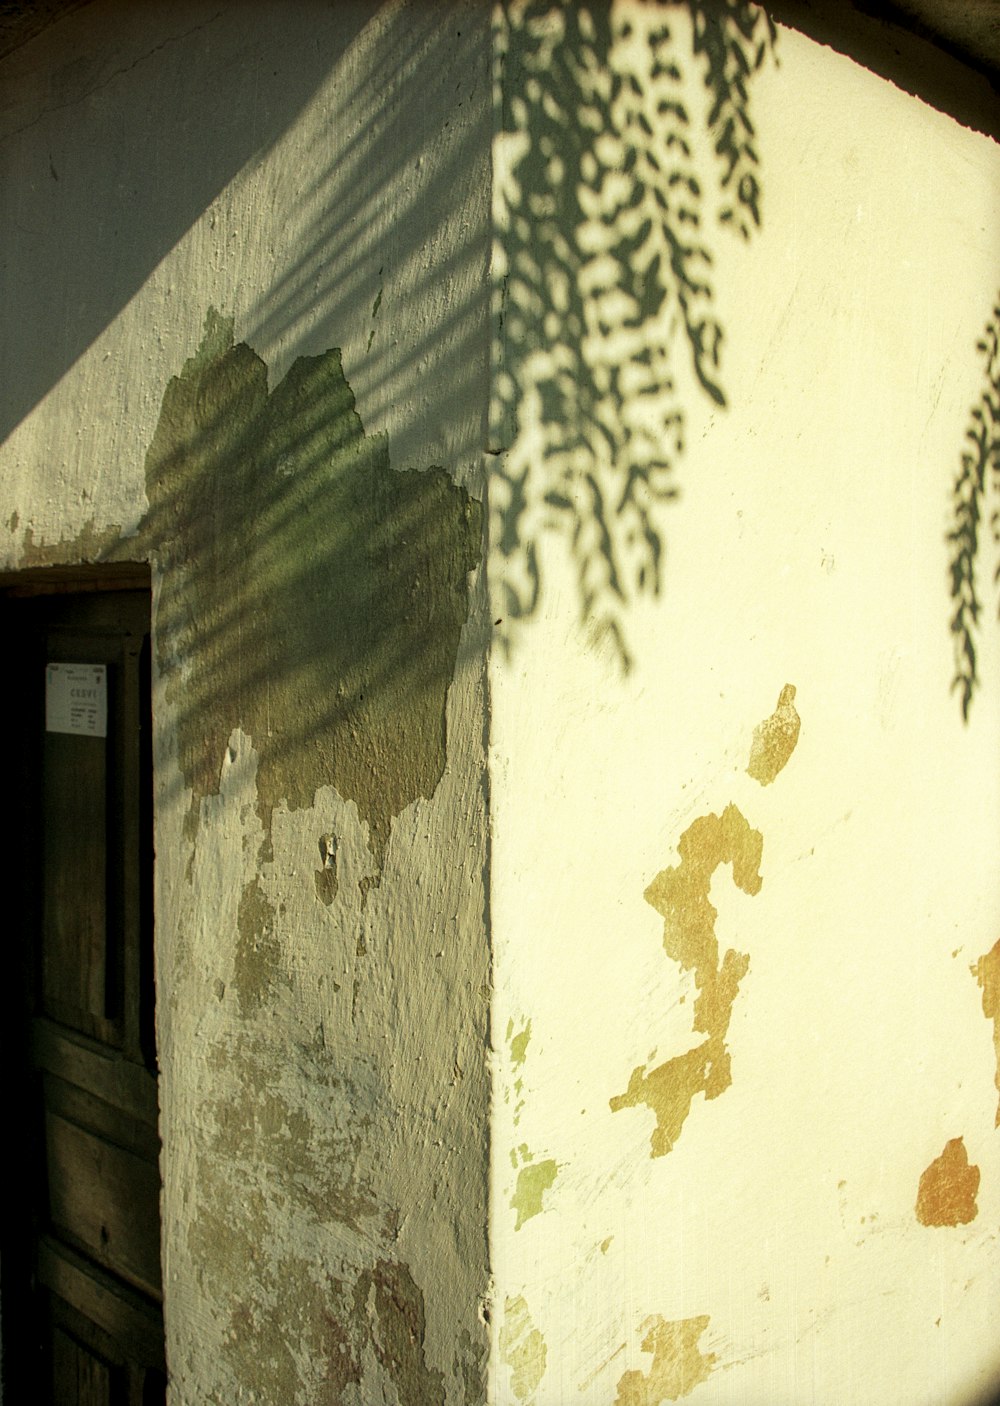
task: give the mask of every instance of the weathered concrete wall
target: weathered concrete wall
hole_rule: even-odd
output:
[[[604,101],[639,157],[620,161],[614,133],[592,154],[578,131],[574,167],[552,134],[574,70],[545,58],[545,24],[505,48],[496,170],[500,333],[495,432],[502,453],[492,543],[497,616],[527,610],[508,655],[493,655],[491,747],[496,1074],[491,1235],[497,1301],[491,1390],[502,1406],[578,1403],[971,1403],[1000,1382],[995,1326],[1000,1149],[996,1112],[1000,643],[984,519],[979,690],[965,725],[953,677],[948,529],[968,418],[983,389],[982,331],[997,300],[998,147],[791,30],[751,80],[763,227],[746,243],[715,224],[713,155],[697,125],[706,98],[681,9],[668,12],[679,76],[645,44],[655,6],[612,12],[618,96],[581,63],[579,121],[598,131]],[[618,597],[646,560],[622,465],[646,463],[642,428],[657,432],[679,496],[651,513],[661,540],[661,596]],[[713,296],[688,289],[655,220],[672,218],[694,172],[704,221],[682,243],[707,245],[715,260],[698,266]],[[572,379],[558,339],[530,338],[560,303],[590,338]],[[683,326],[696,299],[723,335],[718,363],[693,364]],[[562,185],[580,179],[579,201],[533,188],[525,126],[545,162],[566,158]],[[657,132],[665,204],[644,206],[629,182]],[[667,133],[669,86],[690,113],[689,154]],[[639,395],[651,363],[676,381],[675,405]],[[558,265],[576,258],[590,300],[559,288]],[[531,240],[516,233],[526,184],[533,192]],[[564,85],[541,114],[536,95],[555,71]],[[716,376],[729,408],[707,395],[699,371]],[[623,246],[639,282],[616,281]],[[627,112],[645,93],[646,136]],[[552,307],[531,282],[545,266]],[[614,373],[637,388],[616,404]],[[622,674],[617,625],[633,663]],[[678,408],[685,432],[665,438]]]
[[[114,558],[150,560],[154,569],[156,924],[167,1345],[173,1402],[474,1402],[482,1399],[486,1352],[487,987],[481,470],[488,400],[489,16],[477,5],[132,6],[95,1],[3,62],[0,175],[3,186],[3,480],[4,568]]]

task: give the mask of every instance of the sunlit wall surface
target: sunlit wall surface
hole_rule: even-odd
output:
[[[746,84],[754,150],[728,184],[716,150],[703,18],[693,31],[685,7],[622,6],[570,35],[538,5],[502,13],[496,63],[494,481],[491,581],[505,647],[493,651],[491,760],[496,1053],[491,1238],[497,1296],[491,1393],[504,1406],[661,1403],[973,1403],[1000,1384],[995,1325],[1000,1169],[997,1044],[1000,665],[987,505],[975,572],[982,603],[975,692],[964,720],[960,635],[952,635],[957,482],[986,381],[997,288],[1000,161],[994,144],[793,30],[730,35],[747,59],[721,85]],[[552,165],[554,199],[538,201],[530,153]],[[575,397],[559,374],[578,360],[595,390]],[[602,46],[610,75],[602,108],[592,54]],[[737,183],[753,176],[759,228]],[[639,280],[617,288],[619,265],[630,258]]]

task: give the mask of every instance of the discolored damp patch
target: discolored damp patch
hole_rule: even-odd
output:
[[[372,1347],[378,1360],[395,1386],[399,1401],[422,1406],[445,1406],[445,1389],[442,1371],[428,1366],[425,1349],[426,1318],[423,1294],[407,1265],[384,1259],[376,1262],[372,1270],[361,1273],[355,1287],[356,1322],[367,1325]]]
[[[657,1117],[651,1140],[651,1157],[665,1156],[676,1143],[698,1092],[713,1100],[731,1086],[731,1058],[725,1042],[740,982],[749,968],[749,956],[729,948],[720,961],[715,925],[718,914],[709,897],[712,878],[719,866],[731,865],[734,884],[742,891],[753,896],[761,889],[762,834],[751,827],[736,806],[728,805],[721,816],[713,813],[696,819],[682,835],[677,847],[682,862],[660,872],[645,891],[645,898],[664,918],[663,944],[667,955],[686,972],[692,972],[697,992],[693,1013],[693,1030],[707,1037],[699,1044],[648,1072],[645,1064],[634,1068],[625,1092],[610,1099],[611,1111],[647,1105]]]
[[[711,1321],[707,1315],[671,1322],[656,1314],[643,1324],[642,1351],[653,1354],[653,1361],[647,1374],[635,1369],[625,1372],[619,1380],[614,1406],[658,1406],[665,1401],[675,1401],[687,1396],[701,1383],[707,1380],[717,1360],[716,1354],[702,1352],[698,1343]]]
[[[987,1019],[993,1021],[993,1037],[996,1063],[995,1086],[1000,1094],[1000,939],[990,951],[982,956],[972,968],[972,972],[982,990],[982,1010]],[[998,1101],[995,1126],[1000,1127],[1000,1101]]]
[[[36,542],[33,527],[27,526],[23,536],[20,566],[26,568],[88,563],[112,563],[142,559],[142,553],[137,553],[135,540],[123,538],[121,524],[111,524],[98,529],[94,518],[90,518],[72,539],[63,539],[56,543]]]
[[[762,785],[770,785],[789,761],[799,738],[800,718],[793,704],[797,688],[787,683],[781,690],[776,708],[772,715],[757,726],[754,731],[749,762],[747,769],[748,774]]]
[[[502,1359],[511,1371],[511,1390],[519,1402],[528,1403],[533,1400],[546,1370],[547,1348],[542,1334],[533,1324],[525,1298],[519,1295],[505,1298],[505,1319],[499,1335],[499,1348]]]
[[[297,1360],[298,1342],[287,1332],[287,1319],[247,1295],[235,1302],[229,1314],[227,1338],[231,1341],[254,1345],[254,1385],[269,1400],[293,1401],[301,1398],[304,1384]]]
[[[234,982],[242,1015],[247,1016],[261,1007],[281,970],[281,947],[274,930],[275,909],[265,895],[259,879],[255,877],[242,889],[237,920],[238,934],[234,958]]]
[[[558,1166],[554,1158],[536,1162],[529,1160],[521,1167],[510,1204],[516,1213],[515,1231],[520,1229],[528,1220],[542,1212],[544,1194],[553,1186],[558,1174]],[[522,1155],[531,1158],[525,1149]]]
[[[468,609],[468,578],[481,556],[481,506],[441,468],[393,470],[385,436],[366,435],[336,349],[296,360],[279,384],[269,391],[266,365],[246,344],[234,344],[233,323],[210,309],[199,349],[167,386],[145,466],[148,512],[139,537],[163,573],[155,623],[159,666],[177,713],[180,767],[193,796],[187,834],[197,833],[200,798],[218,792],[223,749],[236,726],[251,737],[258,758],[257,793],[268,858],[272,810],[284,802],[291,810],[311,805],[318,787],[328,784],[357,805],[379,873],[393,818],[419,797],[431,797],[443,773],[446,755],[446,698]]]
[[[980,1168],[969,1163],[963,1137],[948,1140],[939,1157],[930,1164],[920,1177],[916,1206],[916,1218],[925,1226],[950,1227],[970,1223],[979,1212],[976,1201],[980,1180]]]
[[[349,1388],[361,1388],[362,1375],[359,1357],[355,1349],[351,1333],[341,1320],[328,1310],[324,1315],[326,1329],[325,1382],[330,1388],[333,1402],[340,1402]]]

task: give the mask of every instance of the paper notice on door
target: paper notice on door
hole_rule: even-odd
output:
[[[46,664],[46,730],[50,732],[79,734],[97,737],[107,737],[107,670],[104,664],[78,663],[51,663]]]

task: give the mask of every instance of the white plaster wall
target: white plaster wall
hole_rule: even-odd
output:
[[[386,432],[393,469],[442,467],[479,497],[488,395],[489,16],[478,4],[124,5],[95,0],[4,61],[0,115],[5,383],[13,424],[0,447],[4,567],[92,557],[104,541],[134,533],[146,509],[143,467],[166,385],[198,347],[207,309],[215,307],[266,362],[272,389],[295,358],[338,346],[367,434]],[[486,1289],[486,1012],[483,592],[476,582],[447,705],[448,767],[433,797],[416,801],[395,819],[380,885],[362,906],[359,882],[372,868],[364,823],[331,784],[304,810],[275,812],[272,860],[259,860],[255,740],[236,730],[218,759],[219,794],[201,801],[196,844],[183,821],[191,798],[178,769],[175,704],[156,683],[156,916],[163,1148],[166,1315],[172,1406],[218,1402],[395,1401],[406,1388],[379,1359],[370,1288],[355,1321],[326,1331],[359,1275],[381,1259],[404,1265],[424,1297],[424,1361],[448,1403],[477,1399],[485,1347],[479,1302]],[[255,1017],[242,1018],[232,990],[239,896],[255,876],[278,917],[282,976]],[[339,893],[328,908],[315,897],[316,835],[338,834]],[[357,1382],[336,1355],[352,1330],[366,1339]]]
[[[993,1038],[970,967],[996,943],[998,914],[1000,636],[990,604],[981,644],[983,687],[965,727],[951,682],[946,528],[968,411],[981,391],[982,362],[974,347],[996,298],[1000,162],[996,145],[790,30],[780,34],[779,60],[752,83],[764,193],[764,229],[748,246],[713,235],[729,410],[709,413],[692,388],[680,500],[660,516],[668,546],[664,598],[632,607],[624,621],[636,668],[627,679],[577,631],[574,575],[557,547],[545,557],[541,611],[491,667],[495,1098],[491,1239],[497,1303],[490,1398],[501,1406],[677,1399],[653,1388],[644,1323],[708,1317],[698,1350],[716,1359],[690,1398],[717,1406],[970,1402],[1000,1379],[995,1320],[1000,1172]],[[609,1109],[638,1065],[652,1067],[692,1047],[692,978],[663,952],[663,921],[642,896],[693,821],[732,802],[763,836],[760,893],[740,893],[726,864],[711,880],[719,944],[750,955],[727,1033],[733,1084],[710,1103],[698,1094],[672,1152],[650,1157],[651,1108]],[[920,1174],[957,1136],[981,1172],[977,1218],[956,1228],[922,1226],[914,1214]],[[766,789],[746,774],[754,727],[771,713],[784,684],[794,684],[802,734],[787,766]],[[536,1214],[520,1215],[511,1203],[528,1157],[557,1169]]]

